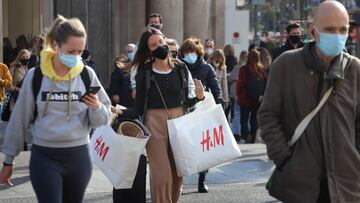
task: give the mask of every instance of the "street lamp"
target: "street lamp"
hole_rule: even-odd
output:
[[[239,7],[237,8],[242,7],[245,5],[245,0],[235,0],[236,7]]]
[[[251,2],[255,9],[254,8],[255,17],[254,21],[255,25],[254,34],[254,43],[256,47],[258,47],[260,42],[259,43],[258,28],[258,14],[259,16],[258,10],[258,6],[263,5],[265,4],[265,0],[252,0]]]

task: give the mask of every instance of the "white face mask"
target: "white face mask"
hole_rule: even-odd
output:
[[[215,62],[213,63],[216,68],[219,68],[220,64],[219,62]]]
[[[211,48],[206,48],[205,50],[206,54],[211,55],[213,53],[213,49]]]

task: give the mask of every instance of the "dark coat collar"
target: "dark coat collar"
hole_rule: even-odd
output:
[[[346,54],[347,53],[343,52],[332,60],[329,68],[327,72],[325,70],[324,66],[319,57],[316,51],[316,42],[310,42],[305,45],[301,51],[302,57],[307,68],[308,68],[316,72],[324,74],[325,72],[326,79],[343,79],[343,75],[344,75],[343,71],[343,66],[344,58]]]

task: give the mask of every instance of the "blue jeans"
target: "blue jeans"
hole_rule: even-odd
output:
[[[256,139],[256,134],[258,127],[257,116],[257,112],[260,106],[260,104],[255,104],[257,105],[253,105],[250,107],[241,107],[241,135],[243,136],[247,136],[251,133],[252,137],[251,143],[254,143]],[[250,130],[248,124],[250,121]]]
[[[234,108],[234,112],[232,122],[231,127],[233,134],[241,135],[240,131],[241,127],[240,122],[240,105],[235,101],[236,102],[232,102],[234,107],[232,108]]]

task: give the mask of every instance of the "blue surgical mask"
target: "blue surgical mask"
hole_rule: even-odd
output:
[[[348,35],[331,34],[325,33],[320,33],[318,29],[316,27],[315,29],[319,35],[320,41],[317,45],[321,51],[323,53],[328,56],[333,57],[339,55],[345,47]]]
[[[183,59],[183,60],[189,64],[193,64],[197,61],[197,57],[198,57],[196,53],[189,53],[191,54],[186,54]]]
[[[131,61],[133,60],[134,56],[134,52],[130,52],[132,53],[128,53],[128,60]]]
[[[59,54],[59,58],[62,63],[70,69],[74,67],[78,64],[82,62],[82,60],[81,55],[70,55],[62,53],[59,49],[57,50]]]

